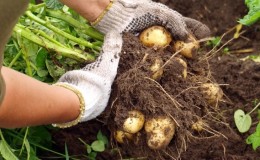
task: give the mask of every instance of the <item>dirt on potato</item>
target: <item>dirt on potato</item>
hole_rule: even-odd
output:
[[[241,30],[245,31],[241,37],[230,42],[227,46],[230,52],[228,55],[222,48],[217,53],[216,51],[220,46],[210,53],[212,47],[202,43],[196,59],[186,59],[179,55],[174,56],[184,59],[188,66],[188,74],[185,80],[182,76],[183,66],[176,61],[172,56],[174,53],[171,46],[161,49],[156,49],[145,47],[140,44],[138,37],[130,34],[124,34],[124,43],[118,70],[118,74],[112,87],[112,92],[109,104],[104,113],[96,119],[88,122],[83,123],[71,128],[57,131],[53,133],[54,146],[58,151],[64,152],[64,144],[67,144],[70,155],[78,155],[79,159],[86,159],[87,152],[84,146],[78,139],[79,138],[90,144],[94,141],[99,130],[109,138],[110,142],[106,149],[106,151],[98,154],[96,159],[105,160],[109,159],[113,160],[126,159],[143,159],[156,160],[181,159],[185,160],[212,159],[256,160],[260,158],[260,150],[253,151],[252,146],[246,144],[245,139],[255,130],[257,119],[256,114],[252,114],[253,121],[255,122],[249,132],[244,134],[239,133],[235,126],[233,115],[235,110],[242,109],[248,113],[254,106],[254,102],[260,99],[260,64],[250,60],[242,61],[241,59],[248,55],[259,54],[260,48],[260,26],[257,24],[252,27],[245,27]],[[246,14],[247,10],[242,1],[220,0],[222,1],[204,0],[180,1],[160,0],[160,2],[165,4],[181,13],[185,16],[191,17],[201,21],[210,27],[213,36],[221,36],[232,28],[237,24],[236,20]],[[147,136],[143,128],[134,140],[128,140],[123,144],[117,143],[114,138],[113,133],[116,129],[121,129],[123,121],[127,116],[127,112],[134,109],[137,109],[144,113],[146,118],[162,115],[171,117],[176,123],[176,132],[171,142],[165,149],[159,150],[153,150],[148,147],[146,141]],[[218,83],[223,90],[224,96],[216,105],[209,105],[199,90],[199,85],[206,82],[213,82]],[[150,68],[154,61],[159,58],[165,63],[163,75],[160,79],[156,81],[151,78],[152,74]],[[202,131],[199,132],[192,129],[192,125],[197,122],[202,122]],[[233,37],[235,31],[233,30],[223,38],[221,45],[222,45]],[[236,52],[243,49],[252,49],[254,51],[240,54]]]

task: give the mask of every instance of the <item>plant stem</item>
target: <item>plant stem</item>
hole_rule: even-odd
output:
[[[65,37],[79,44],[80,45],[86,46],[86,47],[97,50],[98,52],[100,49],[100,47],[96,46],[89,42],[85,40],[75,37],[70,34],[69,34],[54,26],[50,23],[41,19],[33,14],[31,11],[26,11],[25,14],[31,19],[42,25],[43,25],[48,28],[55,32],[55,33],[60,34],[60,35]]]
[[[38,34],[45,38],[51,42],[53,42],[53,43],[58,45],[62,47],[67,47],[65,46],[59,42],[57,41],[53,38],[48,35],[43,31],[38,29],[29,29],[32,31],[36,34]]]
[[[247,114],[249,115],[253,112],[260,106],[260,102]]]
[[[45,3],[41,3],[36,5],[32,4],[29,4],[29,5],[28,9],[34,11],[35,10],[46,6]]]
[[[34,33],[27,29],[23,26],[19,24],[17,24],[14,28],[14,32],[15,32],[25,38],[41,46],[50,50],[55,51],[65,57],[71,58],[78,61],[83,62],[92,62],[95,60],[95,56],[85,53],[84,55],[84,51],[78,52],[77,50],[73,50],[69,48],[62,47],[56,44],[52,43],[47,40],[36,35]]]
[[[24,136],[22,146],[20,150],[19,156],[21,156],[22,153],[24,148],[25,142],[25,141],[27,138],[29,127],[26,127],[25,135]]]
[[[82,23],[78,21],[69,15],[59,10],[56,10],[46,9],[46,13],[48,17],[49,16],[55,18],[60,19],[68,23],[72,26],[76,28],[78,28],[83,32],[89,36],[97,40],[102,41],[103,41],[104,35],[97,31],[97,30],[90,26],[86,23]]]
[[[8,66],[9,67],[11,68],[13,65],[21,55],[22,53],[21,49],[18,53],[17,55],[16,53],[16,55],[13,60],[12,60]]]
[[[32,71],[30,64],[30,60],[29,60],[26,48],[23,43],[23,38],[22,40],[21,34],[17,34],[17,39],[19,46],[20,44],[22,55],[23,53],[23,59],[25,60],[27,69],[27,74],[31,77],[33,76]]]

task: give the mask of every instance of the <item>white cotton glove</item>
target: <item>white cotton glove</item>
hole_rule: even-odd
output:
[[[72,88],[78,92],[84,101],[83,106],[81,106],[81,114],[75,121],[56,125],[53,126],[65,127],[69,127],[80,122],[91,120],[101,114],[107,105],[110,96],[112,84],[117,73],[117,69],[119,61],[119,57],[122,47],[122,32],[130,32],[135,33],[153,25],[162,25],[169,29],[173,35],[185,40],[189,32],[192,32],[198,39],[209,35],[209,29],[204,24],[192,19],[184,17],[177,12],[168,8],[167,6],[147,0],[116,0],[111,2],[107,8],[93,24],[97,29],[105,34],[104,42],[100,56],[94,63],[88,65],[82,69],[70,71],[64,74],[56,85],[61,85],[67,88]]]

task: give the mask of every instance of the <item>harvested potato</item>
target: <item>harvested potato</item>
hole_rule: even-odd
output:
[[[204,122],[202,120],[198,120],[198,121],[192,124],[192,129],[198,132],[201,132],[203,130]]]
[[[153,26],[146,29],[140,34],[139,38],[142,43],[143,44],[148,47],[153,47],[162,48],[167,46],[171,43],[172,39],[170,32],[165,29],[164,27],[160,26]]]
[[[157,150],[162,149],[168,146],[168,145],[172,139],[175,132],[175,122],[170,118],[166,116],[158,116],[160,117],[155,117],[147,120],[145,124],[145,130],[147,134],[147,144],[149,147],[149,148]]]
[[[222,99],[223,95],[223,92],[219,85],[215,83],[205,83],[203,84],[199,87],[199,88],[204,97],[207,101],[209,105],[216,105],[218,101]]]
[[[154,63],[153,64],[150,68],[151,72],[152,70],[152,74],[151,78],[155,80],[157,80],[161,78],[163,74],[163,70],[162,66],[163,64],[163,60],[160,58],[156,58]]]
[[[119,130],[117,130],[114,134],[114,136],[117,142],[122,143],[124,143],[126,139],[132,140],[131,139],[133,138],[133,134],[129,133]]]
[[[178,57],[173,58],[176,60],[174,61],[176,61],[182,65],[183,67],[182,76],[185,80],[187,76],[187,63],[182,59]]]
[[[173,46],[174,50],[176,51],[183,50],[179,53],[187,58],[194,58],[198,48],[199,48],[199,43],[191,34],[185,42],[183,41],[175,41],[174,45]]]
[[[123,127],[123,131],[133,134],[134,134],[141,130],[143,127],[145,119],[145,117],[141,112],[136,110],[133,110],[128,112],[128,116],[124,122]]]

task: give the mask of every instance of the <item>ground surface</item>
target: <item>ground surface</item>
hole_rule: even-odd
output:
[[[124,46],[120,63],[118,76],[113,87],[112,95],[110,102],[110,106],[104,114],[96,120],[81,124],[75,127],[63,130],[53,133],[53,138],[56,144],[57,149],[63,151],[65,141],[68,147],[70,155],[86,154],[86,150],[78,138],[80,138],[87,143],[93,142],[96,138],[97,133],[100,129],[111,141],[106,151],[98,155],[97,159],[125,159],[129,158],[150,159],[171,159],[178,158],[186,160],[191,159],[243,159],[255,160],[260,158],[260,150],[253,151],[251,145],[246,145],[245,140],[248,134],[240,134],[235,127],[233,116],[234,111],[239,108],[249,112],[253,106],[253,101],[260,98],[260,65],[251,61],[242,61],[239,59],[249,54],[256,54],[260,52],[260,27],[258,23],[255,26],[243,28],[246,31],[243,36],[230,42],[227,46],[232,53],[226,56],[221,49],[218,53],[213,52],[214,56],[201,61],[184,59],[188,64],[188,77],[195,75],[198,77],[207,77],[210,81],[217,82],[221,87],[225,95],[223,99],[216,108],[208,106],[197,91],[192,89],[181,92],[189,87],[196,87],[197,83],[206,80],[198,78],[189,78],[184,82],[177,73],[180,66],[172,65],[166,69],[164,76],[160,81],[161,86],[183,106],[182,111],[180,111],[174,107],[166,96],[157,95],[161,91],[151,81],[139,79],[148,74],[146,65],[138,63],[144,58],[139,54],[148,53],[154,57],[164,55],[164,62],[171,56],[171,47],[161,51],[155,52],[140,45],[137,38],[130,35],[124,35]],[[145,144],[145,135],[138,145],[128,143],[124,145],[115,143],[110,132],[120,125],[120,120],[125,116],[126,111],[133,108],[142,110],[146,115],[153,115],[169,113],[174,117],[181,127],[177,127],[177,133],[167,149],[160,151],[154,151],[149,149]],[[177,0],[173,1],[167,0],[159,0],[163,3],[183,14],[185,16],[191,17],[201,21],[210,27],[213,36],[221,36],[236,25],[238,18],[242,17],[247,11],[242,1],[224,0],[217,1],[211,0],[193,0],[187,1]],[[199,133],[190,130],[189,126],[201,117],[207,125],[206,131]],[[224,37],[222,45],[234,36],[234,30]],[[253,52],[240,54],[236,53],[239,49],[253,49]],[[202,45],[201,53],[207,54],[210,49],[209,46]],[[164,107],[148,107],[151,105],[155,106],[159,104]],[[131,72],[126,72],[131,68],[136,68]],[[253,114],[254,122],[258,121]],[[129,105],[134,102],[134,107]],[[148,58],[148,62],[154,60]],[[253,132],[255,124],[250,132]],[[116,97],[118,101],[114,101]],[[111,102],[115,102],[112,106]]]

